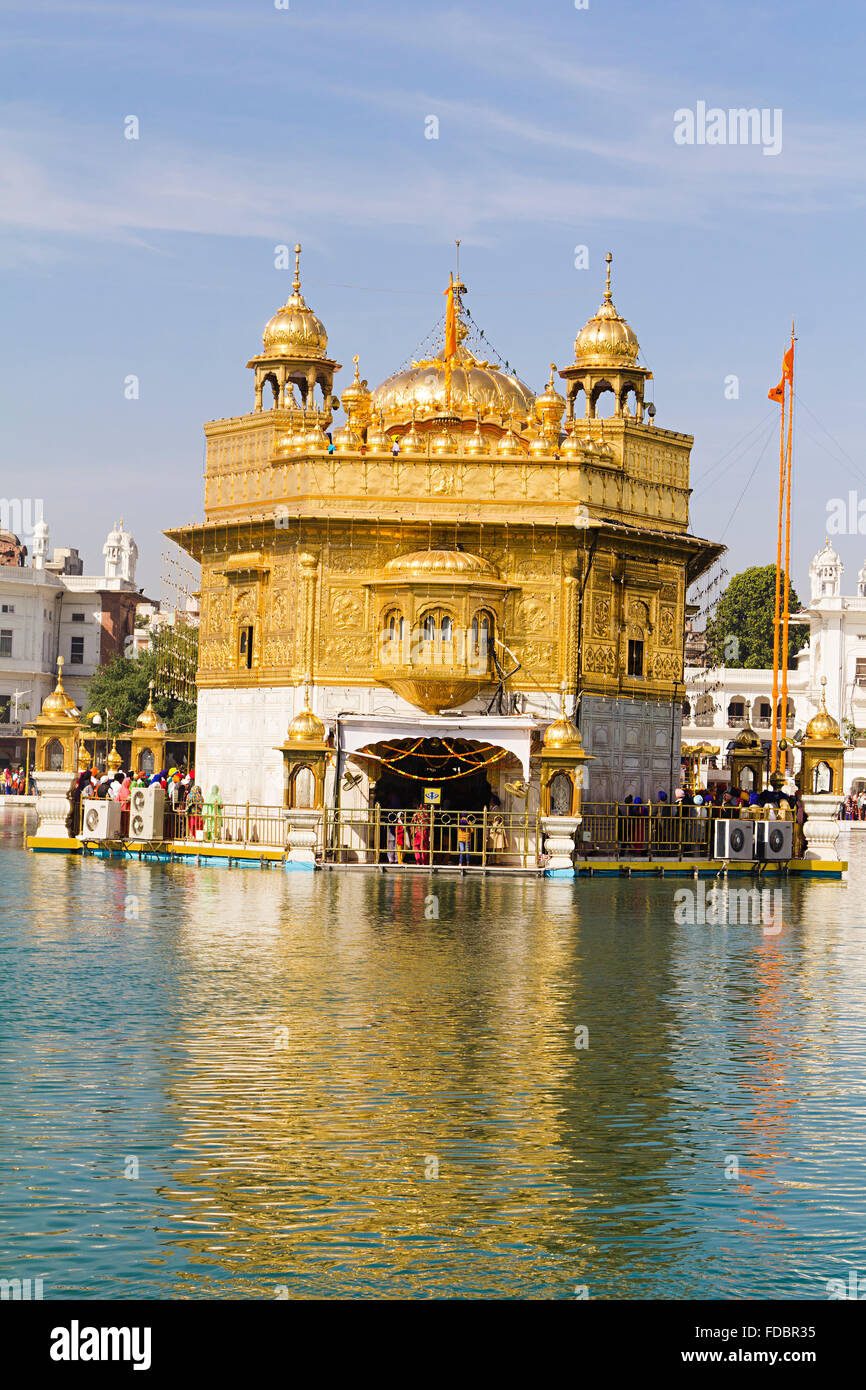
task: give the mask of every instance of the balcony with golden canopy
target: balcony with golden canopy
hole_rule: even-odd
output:
[[[430,714],[461,707],[495,678],[494,647],[505,595],[509,587],[489,561],[461,549],[431,549],[398,556],[388,562],[370,585],[376,628],[374,635],[374,677],[411,704]]]

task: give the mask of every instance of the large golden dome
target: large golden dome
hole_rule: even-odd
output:
[[[453,283],[455,314],[456,346],[448,368],[442,345],[433,358],[415,362],[385,380],[373,391],[371,404],[374,414],[382,413],[386,426],[395,423],[408,423],[414,416],[418,423],[443,415],[466,419],[493,419],[503,424],[513,417],[514,422],[526,422],[534,417],[535,393],[509,370],[475,355],[466,342],[469,332],[461,296],[466,287],[458,280]]]
[[[326,357],[328,340],[326,330],[320,319],[306,304],[300,290],[299,260],[301,248],[299,243],[295,247],[296,267],[292,294],[284,305],[266,324],[263,335],[264,353],[289,358],[313,359]]]
[[[452,414],[462,418],[474,418],[479,412],[483,419],[494,417],[504,423],[513,416],[515,422],[531,419],[536,395],[526,384],[490,363],[476,360],[464,350],[458,365],[452,366],[449,399],[444,360],[416,364],[390,377],[375,389],[372,396],[373,410],[384,414],[386,424],[411,420],[414,411],[419,424],[426,418]]]
[[[607,263],[607,283],[603,301],[596,313],[579,332],[575,341],[575,365],[592,365],[627,366],[636,362],[640,351],[639,343],[633,329],[613,305],[610,280],[611,257],[609,252],[606,257]]]

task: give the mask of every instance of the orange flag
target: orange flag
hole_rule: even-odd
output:
[[[767,398],[780,404],[784,403],[785,382],[793,383],[794,344],[783,355],[783,372],[782,377],[778,385],[770,389]]]
[[[446,314],[445,347],[444,354],[446,361],[455,355],[457,343],[456,320],[456,310],[454,294],[453,272],[450,277],[449,286],[444,292],[447,301]]]

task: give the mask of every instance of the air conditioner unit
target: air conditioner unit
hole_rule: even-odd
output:
[[[754,836],[755,822],[745,819],[719,819],[715,822],[714,843],[714,858],[734,860],[752,860],[754,856]]]
[[[82,803],[84,807],[81,831],[78,838],[89,841],[104,840],[115,840],[120,838],[121,812],[121,804],[116,801],[91,798]]]
[[[134,788],[130,794],[129,838],[136,841],[149,840],[162,840],[164,836],[164,815],[165,793],[162,787],[154,785],[144,788]]]
[[[793,823],[789,821],[757,821],[756,826],[756,858],[763,860],[790,860],[793,855]]]

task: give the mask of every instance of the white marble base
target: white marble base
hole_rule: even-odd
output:
[[[59,838],[68,837],[67,819],[71,810],[71,795],[74,779],[69,772],[34,772],[33,777],[37,792],[36,806],[38,818],[38,824],[33,838]]]
[[[573,859],[575,847],[574,835],[583,817],[569,817],[551,816],[543,817],[541,823],[544,836],[544,849],[547,856],[546,873],[551,876],[563,876],[567,873],[574,873]]]
[[[287,836],[288,852],[285,867],[290,870],[297,869],[313,870],[316,866],[315,851],[323,813],[319,810],[291,810],[286,812],[288,827]]]
[[[807,860],[812,859],[828,861],[838,860],[837,841],[842,824],[837,816],[845,798],[833,793],[802,795],[802,801],[807,818],[803,825],[803,835],[806,847],[803,856]]]

